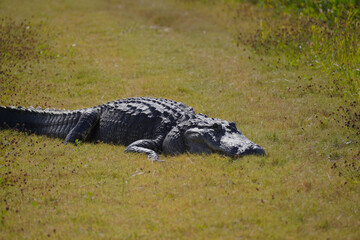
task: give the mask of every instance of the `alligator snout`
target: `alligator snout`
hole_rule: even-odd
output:
[[[217,152],[221,152],[222,154],[234,157],[240,157],[246,155],[265,155],[265,150],[260,146],[254,143],[248,139],[239,131],[234,131],[236,132],[226,132],[220,137],[220,141],[219,142],[209,141],[207,142],[209,147],[210,147]]]
[[[233,157],[241,157],[247,155],[265,155],[265,151],[263,148],[256,144],[250,144],[252,145],[246,144],[244,145],[246,146],[243,145],[227,147],[223,145],[221,147],[221,145],[217,148],[212,148],[213,151],[221,154]]]
[[[265,150],[260,146],[256,144],[252,145],[251,145],[246,148],[246,149],[239,151],[237,155],[241,156],[248,155],[265,155]]]

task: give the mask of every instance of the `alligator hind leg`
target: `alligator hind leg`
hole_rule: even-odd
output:
[[[85,111],[81,116],[78,122],[75,126],[67,135],[65,139],[64,143],[76,143],[76,140],[80,140],[83,141],[87,139],[87,138],[90,134],[92,130],[96,125],[99,121],[100,117],[100,111],[97,109],[91,109],[86,111]]]
[[[145,153],[151,161],[158,161],[162,162],[164,160],[160,160],[156,152],[160,150],[159,147],[162,144],[159,144],[159,140],[158,140],[142,139],[144,140],[139,140],[134,142],[128,146],[125,150],[125,152],[141,153]]]

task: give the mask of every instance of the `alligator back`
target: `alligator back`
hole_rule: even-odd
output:
[[[103,105],[97,106],[103,109],[100,118],[99,124],[94,130],[94,139],[104,142],[111,142],[117,144],[127,145],[141,139],[155,139],[159,137],[164,137],[174,126],[195,116],[193,109],[175,101],[165,99],[147,98],[131,98],[110,102],[105,104],[106,108],[102,107]]]

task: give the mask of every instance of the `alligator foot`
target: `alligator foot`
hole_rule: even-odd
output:
[[[148,155],[148,159],[152,161],[153,162],[166,162],[164,160],[160,160],[157,154],[154,152],[154,154],[152,153]]]
[[[137,153],[145,153],[147,155],[148,159],[154,162],[165,162],[162,160],[160,160],[158,156],[155,151],[154,151],[150,149],[145,148],[136,146],[133,146],[129,145],[125,150],[125,152],[130,153],[128,152]]]
[[[154,151],[158,149],[158,144],[156,140],[142,139],[144,140],[139,140],[134,142],[128,146],[125,150],[125,152],[142,153],[146,154],[148,157],[148,159],[154,162],[165,162],[162,160],[160,160],[156,152]]]
[[[89,135],[91,131],[98,122],[100,117],[100,112],[96,109],[92,109],[92,110],[84,112],[81,116],[78,122],[74,128],[69,132],[65,139],[64,143],[75,143],[76,145],[77,140],[84,141]]]

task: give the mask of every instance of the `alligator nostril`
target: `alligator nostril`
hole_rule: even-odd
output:
[[[259,155],[265,155],[266,154],[264,149],[258,145],[255,145],[253,148],[253,150],[254,154]]]

